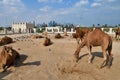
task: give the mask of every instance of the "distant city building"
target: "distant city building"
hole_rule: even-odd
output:
[[[21,22],[23,23],[13,23],[12,26],[12,30],[16,33],[33,33],[34,32],[33,27],[34,29],[34,24],[25,22]]]

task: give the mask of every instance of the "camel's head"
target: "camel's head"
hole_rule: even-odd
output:
[[[6,53],[10,55],[12,55],[12,47],[10,46],[4,46],[3,48]]]

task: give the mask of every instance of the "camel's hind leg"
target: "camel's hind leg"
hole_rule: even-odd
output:
[[[77,44],[77,49],[79,46],[80,38],[76,38]]]
[[[112,64],[112,60],[114,58],[111,56],[113,56],[111,52],[111,48],[110,50],[108,50],[109,59],[108,63],[108,67],[109,69]]]
[[[0,73],[5,71],[4,67],[6,66],[4,64],[0,66]]]
[[[89,50],[89,54],[88,63],[92,63],[92,59],[91,61],[92,57],[91,50],[92,50],[92,46],[87,46],[88,50]]]
[[[100,68],[102,68],[104,64],[107,60],[107,54],[105,49],[103,52],[103,58],[104,56],[102,64],[101,63]]]

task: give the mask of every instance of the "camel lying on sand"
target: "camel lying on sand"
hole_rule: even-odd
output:
[[[13,39],[9,37],[6,36],[2,38],[1,39],[0,43],[3,45],[8,44],[13,42]]]
[[[60,33],[57,33],[55,36],[56,40],[57,39],[63,38]]]
[[[112,52],[111,54],[112,48],[112,39],[109,35],[105,33],[100,29],[96,28],[96,29],[92,31],[87,34],[86,35],[83,40],[79,45],[79,46],[76,51],[75,50],[74,56],[76,60],[76,63],[79,59],[79,53],[82,47],[84,47],[86,45],[89,51],[89,63],[93,62],[91,61],[92,57],[91,51],[93,46],[101,46],[102,47],[103,55],[104,58],[102,64],[101,63],[100,68],[102,68],[107,59],[107,50],[108,52],[109,59],[108,63],[108,67],[110,67],[112,59]]]
[[[14,64],[15,66],[16,62],[16,58],[17,60],[20,56],[18,52],[11,47],[9,46],[4,46],[0,55],[0,72],[2,72],[6,70],[10,65]]]
[[[52,43],[50,39],[51,38],[45,37],[45,39],[43,45],[46,46],[50,45]]]

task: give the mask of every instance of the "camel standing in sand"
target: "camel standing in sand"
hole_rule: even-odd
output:
[[[79,53],[82,47],[86,45],[89,51],[89,63],[93,62],[91,61],[92,57],[91,51],[93,46],[101,46],[102,47],[103,55],[104,58],[102,64],[101,63],[100,68],[102,68],[107,59],[107,52],[108,50],[109,59],[108,63],[108,67],[110,67],[112,59],[112,52],[111,54],[112,48],[112,40],[110,36],[102,31],[101,29],[96,28],[94,31],[90,32],[85,36],[83,40],[79,45],[79,46],[75,52],[74,55],[76,59],[77,62],[79,58]]]

